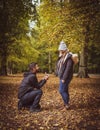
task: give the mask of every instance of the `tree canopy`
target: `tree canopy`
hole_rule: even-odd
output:
[[[11,64],[13,63],[11,62],[15,62],[16,66],[17,65],[21,62],[25,63],[30,59],[25,57],[33,57],[30,55],[30,51],[32,54],[34,51],[34,50],[30,45],[30,39],[28,36],[28,35],[30,32],[31,31],[29,25],[29,20],[34,20],[34,22],[37,18],[36,17],[36,10],[34,5],[33,5],[31,0],[15,0],[11,1],[7,0],[1,0],[0,3],[0,46],[1,64],[1,74],[7,74],[7,69],[8,63]]]
[[[56,61],[58,56],[58,47],[59,43],[63,40],[67,45],[70,51],[74,53],[78,53],[80,57],[79,70],[80,73],[86,75],[86,71],[94,70],[96,72],[100,72],[99,66],[100,62],[99,55],[100,57],[100,36],[99,38],[100,30],[100,0],[66,0],[44,0],[40,1],[24,0],[20,0],[16,1],[16,0],[11,1],[7,0],[0,0],[0,18],[1,16],[0,25],[0,50],[1,70],[1,74],[7,74],[7,71],[14,72],[19,72],[23,71],[28,68],[26,67],[30,62],[35,61],[39,63],[42,72],[46,71],[50,72],[54,72],[55,68]],[[32,21],[33,23],[33,27],[31,27]]]

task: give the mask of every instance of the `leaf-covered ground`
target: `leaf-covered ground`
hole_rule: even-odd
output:
[[[70,85],[70,90],[69,88],[70,94],[70,109],[68,110],[63,109],[63,103],[60,95],[58,91],[59,82],[58,78],[52,75],[51,74],[50,78],[44,87],[42,88],[44,93],[41,100],[42,111],[38,113],[31,113],[27,110],[19,111],[17,109],[17,101],[18,103],[17,94],[19,85],[21,80],[22,80],[22,76],[16,75],[15,76],[1,77],[0,78],[0,129],[3,130],[100,130],[100,78],[98,77],[92,76],[91,78],[87,79],[82,79],[76,78],[74,77]],[[39,79],[41,79],[43,75],[38,75]]]

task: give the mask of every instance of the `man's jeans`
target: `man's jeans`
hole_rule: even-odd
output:
[[[68,86],[70,82],[70,80],[66,80],[63,84],[61,79],[60,82],[59,91],[61,95],[65,105],[67,105],[69,102],[69,87]]]
[[[21,100],[22,105],[27,107],[28,106],[32,109],[37,109],[39,107],[39,103],[43,92],[42,91],[41,89],[36,89],[38,90],[31,91],[24,95]]]

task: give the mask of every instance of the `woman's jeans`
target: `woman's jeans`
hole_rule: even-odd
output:
[[[61,95],[65,105],[68,105],[69,101],[69,86],[68,86],[71,80],[67,79],[69,80],[66,80],[63,84],[61,79],[60,82],[59,91]]]
[[[21,99],[21,101],[22,105],[27,107],[28,106],[32,109],[37,109],[39,105],[40,100],[43,92],[42,91],[41,89],[36,89],[38,90],[31,91],[25,94]]]

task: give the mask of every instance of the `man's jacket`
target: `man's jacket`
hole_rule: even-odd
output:
[[[27,93],[34,90],[36,87],[36,89],[40,89],[46,82],[46,80],[45,79],[40,81],[39,83],[36,76],[37,75],[31,72],[27,72],[25,73],[24,74],[24,79],[22,81],[18,91],[18,97],[19,99],[25,95]]]

